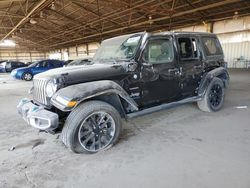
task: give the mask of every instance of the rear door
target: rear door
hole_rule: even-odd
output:
[[[179,67],[181,71],[180,80],[180,87],[182,95],[182,98],[189,97],[196,95],[198,86],[202,76],[203,70],[203,65],[199,40],[199,38],[195,36],[191,35],[179,35],[181,36],[177,36],[177,42],[179,58]]]

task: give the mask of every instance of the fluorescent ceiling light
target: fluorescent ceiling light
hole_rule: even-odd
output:
[[[15,47],[15,45],[16,45],[14,41],[10,40],[5,40],[1,42],[0,43],[0,47]]]

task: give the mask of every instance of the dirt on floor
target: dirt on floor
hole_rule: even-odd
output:
[[[32,86],[31,82],[13,80],[8,74],[0,74],[0,188],[40,187],[77,188],[83,187],[136,188],[150,188],[154,187],[161,188],[207,188],[250,188],[250,71],[244,70],[231,70],[230,74],[231,78],[229,88],[226,92],[226,100],[222,110],[215,113],[206,113],[199,110],[196,104],[188,104],[134,119],[123,124],[124,129],[118,144],[106,151],[91,155],[81,154],[75,154],[69,151],[61,142],[58,134],[53,135],[40,132],[28,126],[17,113],[16,107],[19,100],[24,97],[28,97],[28,89]]]

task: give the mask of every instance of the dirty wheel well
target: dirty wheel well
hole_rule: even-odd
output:
[[[121,116],[122,117],[124,118],[126,114],[126,106],[129,105],[129,104],[118,95],[113,93],[109,93],[111,94],[105,94],[94,97],[87,100],[83,101],[84,102],[92,100],[98,100],[103,101],[111,105],[118,111]]]
[[[228,75],[225,73],[221,73],[223,74],[220,74],[217,76],[216,77],[220,78],[223,82],[225,88],[227,88],[228,84]]]

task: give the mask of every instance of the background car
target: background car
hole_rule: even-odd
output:
[[[29,62],[24,63],[28,66],[38,61],[32,61],[34,62],[29,61]]]
[[[16,69],[15,70],[11,72],[11,76],[17,79],[20,79],[28,81],[32,80],[34,75],[38,74],[39,73],[44,72],[48,70],[56,68],[63,67],[64,65],[63,61],[57,60],[43,60],[36,62],[32,64],[27,67]]]
[[[0,64],[6,61],[8,60],[0,60]]]
[[[72,62],[74,60],[66,60],[68,61],[64,61],[64,64],[65,66]]]
[[[67,66],[74,66],[88,64],[92,61],[92,58],[83,58],[81,59],[73,60],[73,61],[66,65]]]
[[[25,63],[17,61],[5,61],[1,63],[0,66],[0,72],[10,72],[15,69],[18,68],[22,67],[26,67],[27,65]]]

